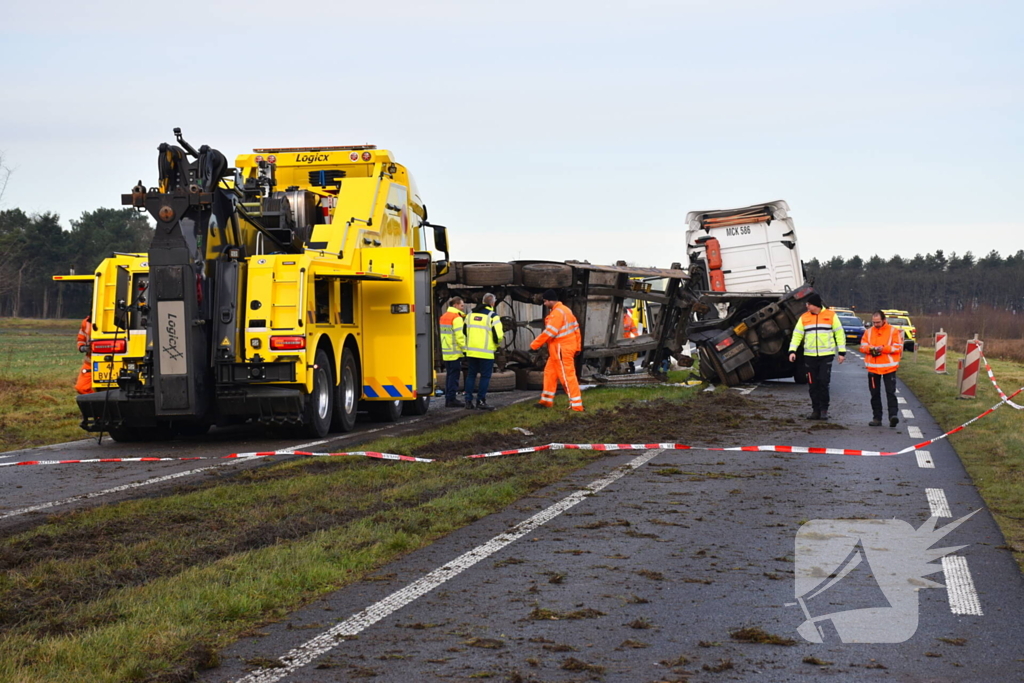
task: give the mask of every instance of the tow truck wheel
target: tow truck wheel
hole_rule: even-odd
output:
[[[345,348],[342,354],[339,382],[336,389],[333,420],[331,424],[332,430],[339,432],[349,432],[354,428],[357,416],[359,393],[358,373],[354,355],[349,349]]]
[[[402,413],[402,401],[396,400],[392,401],[379,401],[367,402],[367,408],[373,420],[377,422],[394,422],[398,420]]]
[[[431,397],[428,395],[420,395],[415,400],[402,402],[402,414],[408,416],[418,416],[426,414],[429,408]]]
[[[323,349],[319,349],[315,356],[315,368],[313,374],[313,389],[307,398],[304,418],[303,431],[304,436],[319,438],[327,435],[332,421],[334,387],[328,355]]]

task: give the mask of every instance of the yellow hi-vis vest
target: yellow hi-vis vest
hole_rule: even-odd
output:
[[[806,312],[801,316],[794,330],[789,350],[794,353],[799,346],[803,342],[805,356],[826,356],[846,353],[845,333],[837,315],[831,309],[821,309],[817,315]]]
[[[443,360],[448,361],[458,360],[463,357],[467,341],[464,329],[464,315],[458,308],[449,307],[446,312],[439,320],[442,355]]]
[[[499,317],[490,307],[483,307],[482,309],[471,314],[466,318],[466,353],[467,357],[493,359],[496,351],[504,335],[503,327]]]

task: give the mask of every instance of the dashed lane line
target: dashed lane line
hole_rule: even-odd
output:
[[[897,396],[897,400],[898,404],[906,404],[907,402],[905,398],[901,396]]]
[[[953,517],[943,489],[937,488],[927,488],[925,490],[932,517]]]
[[[935,466],[929,451],[921,450],[915,451],[917,463],[920,468],[934,468]]]
[[[914,418],[914,414],[912,410],[908,409],[903,409],[901,410],[902,416],[906,419],[912,419]]]
[[[978,594],[968,567],[966,557],[953,555],[943,557],[942,562],[951,612],[955,614],[981,616],[983,615]]]
[[[354,636],[512,543],[643,465],[663,451],[656,450],[641,455],[602,478],[577,491],[499,535],[359,612],[278,658],[284,666],[257,670],[240,679],[236,683],[273,683],[282,679],[335,648],[346,639]]]
[[[919,439],[923,438],[923,434],[920,428],[916,426],[908,426],[907,431],[908,435],[912,438]]]

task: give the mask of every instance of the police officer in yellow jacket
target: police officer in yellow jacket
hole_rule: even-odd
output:
[[[802,315],[794,330],[790,346],[789,361],[795,362],[797,348],[803,343],[803,359],[806,367],[810,398],[812,403],[812,413],[806,417],[812,420],[827,420],[830,401],[829,388],[833,360],[838,353],[840,365],[844,362],[846,353],[845,334],[837,315],[831,310],[823,307],[822,300],[819,294],[813,292],[805,302],[807,312]]]
[[[439,319],[442,354],[442,358],[445,364],[446,376],[445,407],[464,407],[464,403],[456,399],[462,366],[462,360],[465,355],[466,339],[464,322],[465,314],[465,305],[461,297],[455,296],[450,299],[445,314]]]
[[[482,304],[466,318],[466,355],[468,359],[468,368],[465,384],[465,405],[466,409],[493,410],[486,402],[486,396],[494,364],[495,353],[504,336],[503,327],[500,318],[494,311],[495,295],[488,293],[482,298]],[[480,377],[476,406],[472,403],[478,373]]]

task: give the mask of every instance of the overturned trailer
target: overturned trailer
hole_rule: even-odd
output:
[[[497,299],[496,309],[506,330],[505,340],[496,354],[496,371],[521,389],[537,388],[541,381],[544,356],[529,351],[530,343],[544,327],[545,310],[540,296],[546,289],[555,289],[580,322],[583,345],[577,360],[579,377],[584,381],[638,381],[662,379],[669,358],[686,367],[691,361],[687,351],[687,329],[696,307],[703,308],[690,290],[690,274],[675,263],[668,269],[632,267],[620,262],[615,265],[596,265],[585,262],[518,261],[507,263],[453,262],[447,273],[436,280],[436,306],[440,311],[451,296],[458,296],[470,303],[479,303],[485,293],[493,293]],[[622,321],[628,308],[642,311],[643,324],[637,337],[625,338]]]

